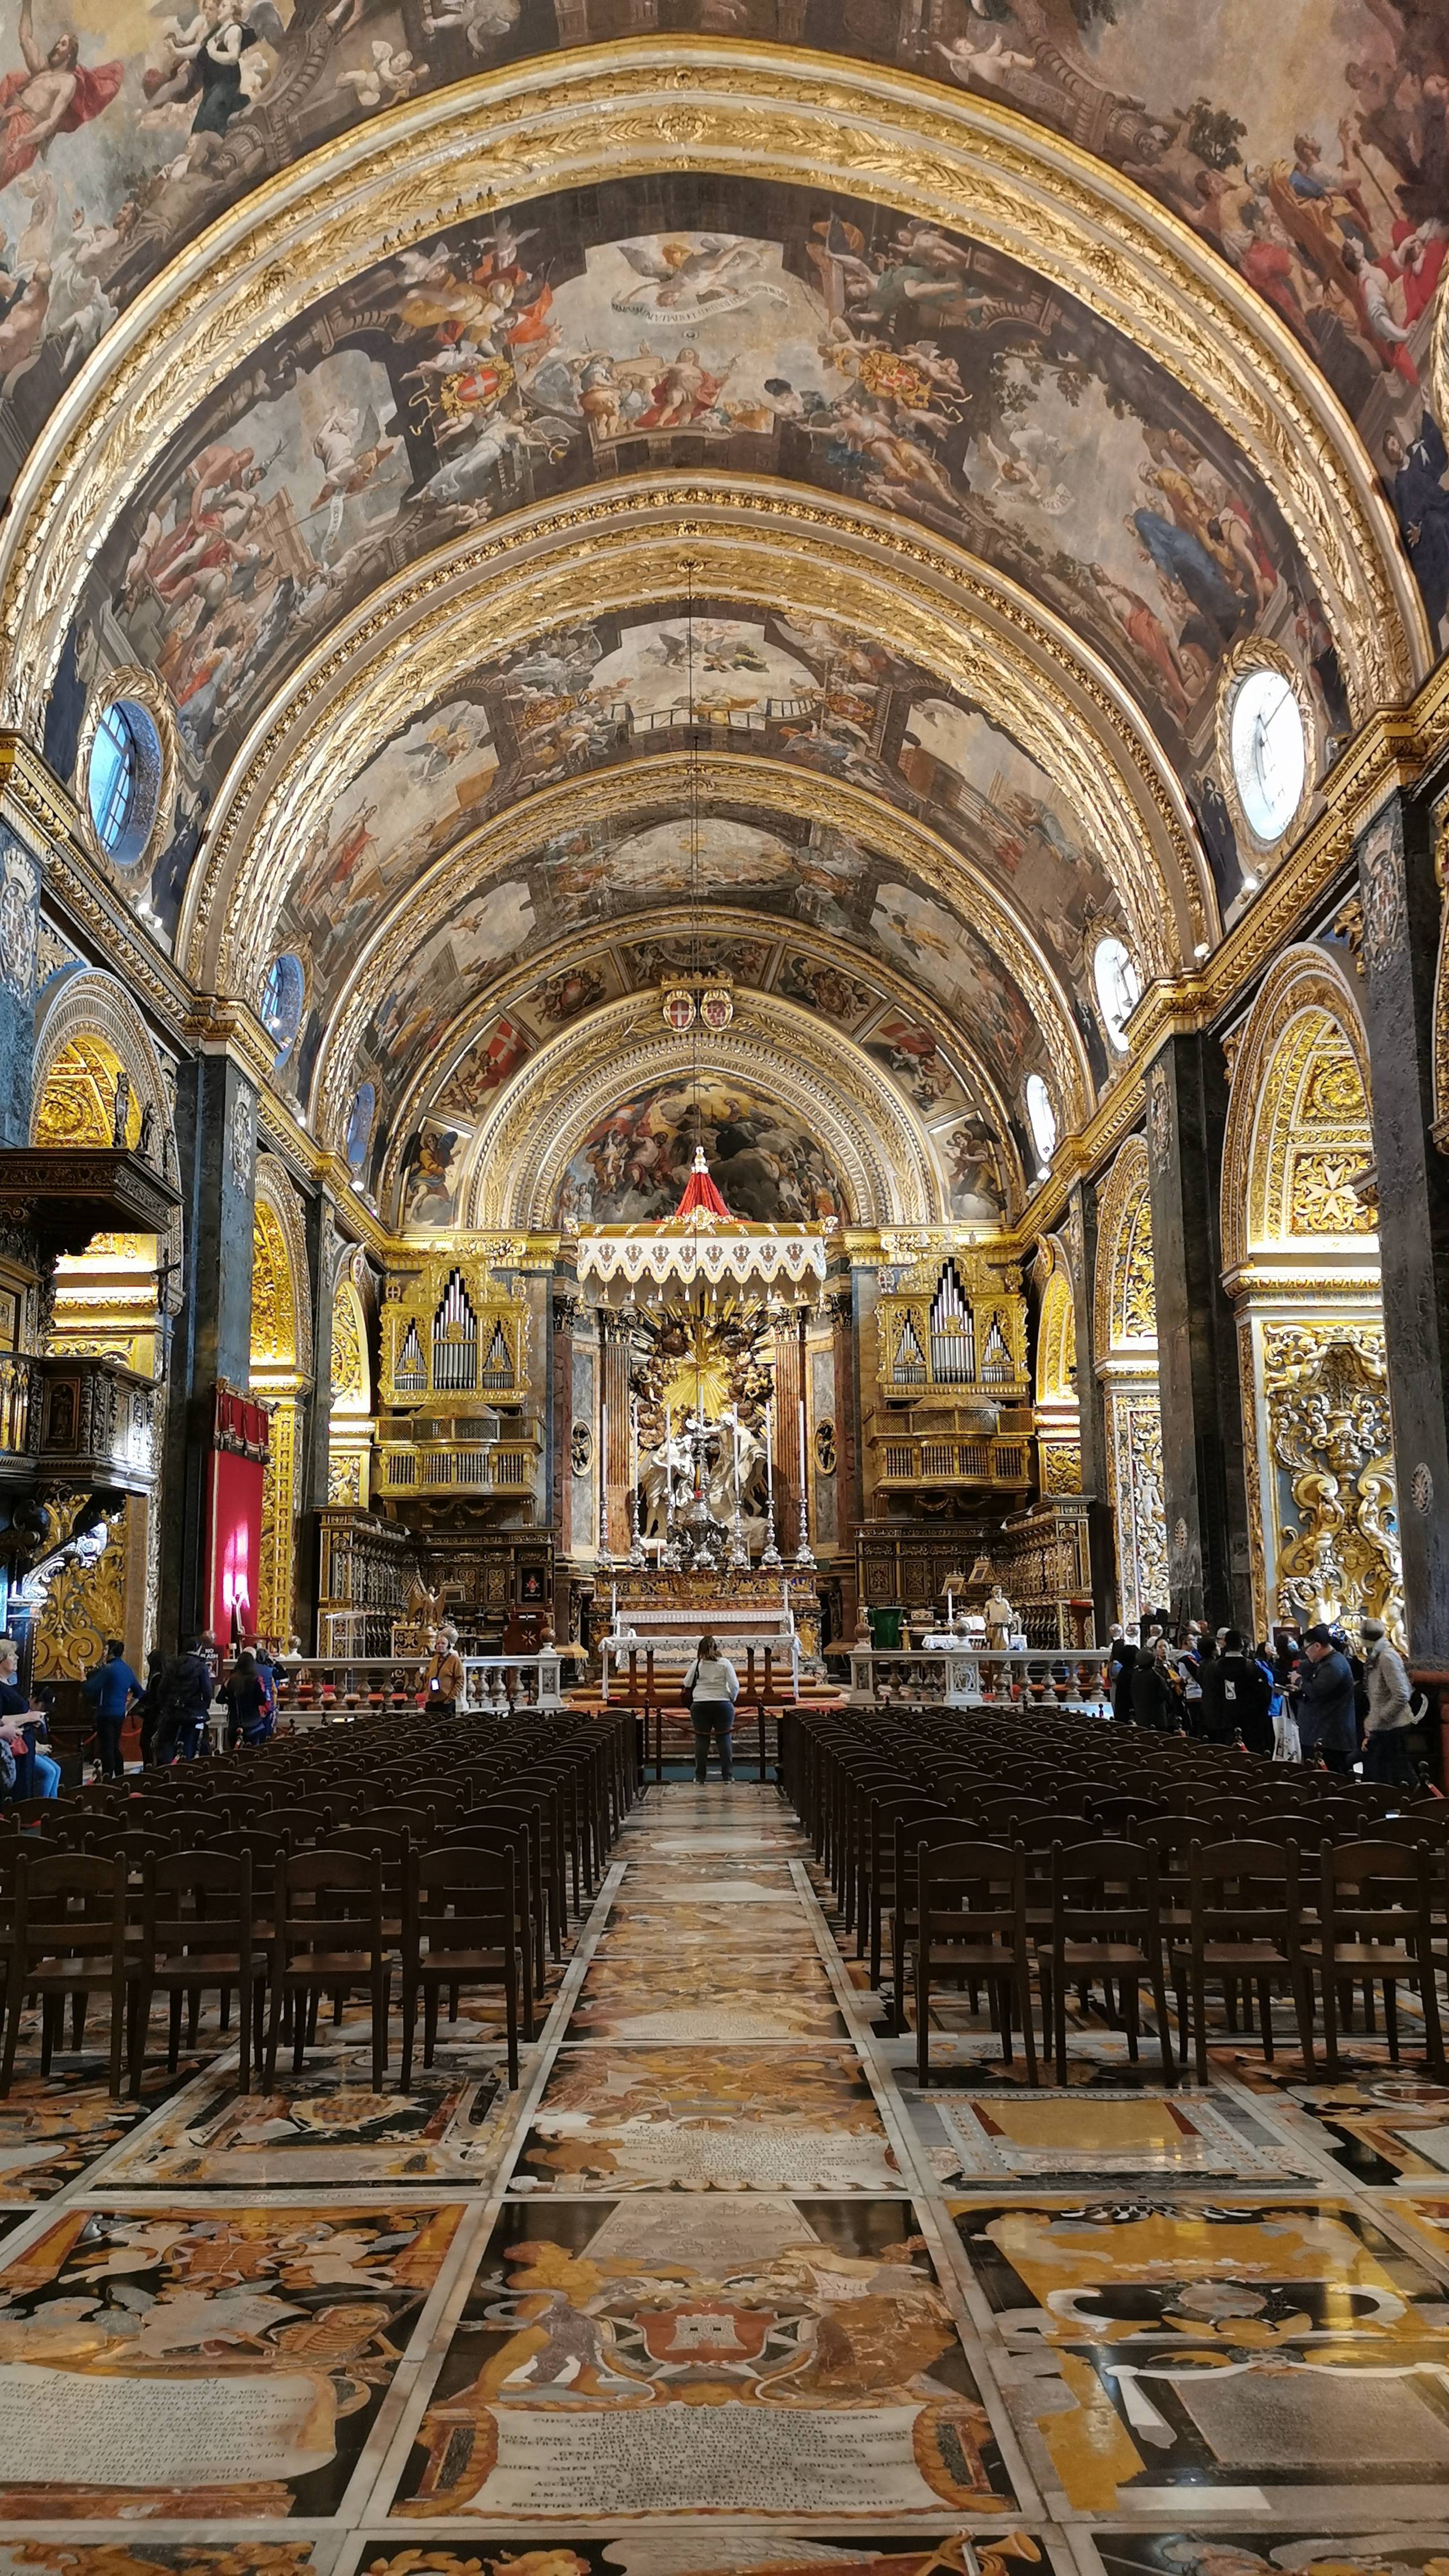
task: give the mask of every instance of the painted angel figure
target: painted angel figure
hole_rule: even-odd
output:
[[[374,39],[371,44],[372,63],[338,72],[334,86],[339,89],[351,88],[360,109],[374,109],[386,100],[406,98],[428,74],[429,64],[417,62],[409,49],[396,47],[384,39]]]
[[[783,302],[779,291],[767,285],[761,273],[758,245],[754,243],[706,235],[695,249],[685,240],[638,239],[618,245],[624,259],[644,283],[613,299],[614,310],[668,312],[735,300],[755,292]]]

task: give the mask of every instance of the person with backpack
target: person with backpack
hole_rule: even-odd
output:
[[[143,1685],[125,1660],[123,1641],[111,1638],[106,1645],[104,1661],[83,1681],[83,1692],[96,1703],[95,1729],[97,1741],[99,1775],[106,1780],[122,1780],[126,1772],[121,1751],[121,1733],[131,1705],[144,1697]]]
[[[179,1757],[188,1760],[197,1758],[213,1695],[212,1666],[199,1637],[192,1635],[183,1651],[167,1663],[160,1681],[160,1713],[155,1742],[156,1762],[165,1768]]]
[[[1239,1734],[1248,1750],[1269,1756],[1274,1750],[1270,1684],[1259,1662],[1245,1651],[1241,1633],[1231,1628],[1224,1633],[1222,1650],[1207,1665],[1203,1674],[1204,1733],[1207,1741],[1231,1745]]]
[[[1308,1666],[1299,1691],[1297,1717],[1302,1750],[1306,1761],[1320,1753],[1326,1769],[1351,1778],[1358,1743],[1354,1701],[1354,1679],[1348,1659],[1338,1650],[1329,1627],[1320,1622],[1306,1629],[1303,1643]]]
[[[251,1652],[244,1649],[238,1656],[221,1694],[228,1709],[228,1749],[233,1749],[238,1742],[248,1745],[262,1743],[271,1730],[266,1694],[255,1658]]]
[[[732,1735],[739,1684],[734,1666],[721,1652],[715,1635],[706,1632],[699,1639],[696,1656],[682,1683],[683,1698],[690,1707],[694,1731],[696,1783],[706,1782],[711,1734],[718,1744],[721,1781],[732,1780]]]
[[[1367,1706],[1364,1740],[1364,1775],[1368,1781],[1413,1787],[1414,1774],[1409,1755],[1409,1736],[1416,1720],[1409,1676],[1402,1658],[1390,1642],[1383,1622],[1368,1617],[1361,1621]]]

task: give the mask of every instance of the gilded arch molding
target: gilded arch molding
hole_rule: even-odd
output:
[[[114,1051],[130,1081],[134,1098],[152,1113],[152,1132],[164,1177],[179,1188],[180,1174],[170,1098],[156,1051],[141,1013],[119,980],[101,969],[86,968],[60,979],[36,1031],[32,1088],[32,1123],[52,1067],[69,1044],[98,1036]],[[183,1224],[179,1209],[158,1241],[158,1261],[163,1265],[162,1302],[168,1314],[178,1313],[183,1299]]]
[[[1147,1147],[1144,1139],[1136,1134],[1125,1141],[1114,1160],[1102,1190],[1099,1206],[1093,1338],[1099,1364],[1126,1354],[1134,1360],[1148,1359],[1155,1374],[1157,1334],[1151,1263],[1151,1227]]]
[[[275,1221],[285,1253],[287,1310],[260,1311],[254,1287],[252,1330],[252,1374],[266,1382],[274,1370],[292,1371],[295,1383],[311,1384],[314,1357],[311,1309],[311,1282],[302,1206],[282,1162],[265,1151],[256,1158],[255,1197]]]
[[[1038,1016],[1067,1124],[1076,1125],[1091,1112],[1090,1065],[1067,991],[1031,929],[1023,925],[988,875],[932,830],[871,792],[757,755],[730,753],[691,761],[681,753],[631,763],[544,789],[470,834],[406,891],[354,965],[333,1004],[311,1085],[311,1121],[314,1134],[330,1142],[344,1115],[356,1045],[380,995],[394,988],[407,972],[408,957],[464,894],[512,866],[563,829],[616,822],[672,798],[686,798],[695,775],[704,809],[738,801],[847,831],[957,905],[970,903],[972,925],[998,956]],[[798,922],[789,934],[803,944],[824,941],[837,962],[861,964],[860,953],[848,943]],[[626,935],[626,921],[618,918],[571,932],[571,947]],[[964,1050],[990,1091],[999,1085],[968,1041]],[[912,1009],[929,1009],[930,998],[894,979]],[[650,920],[661,929],[665,914],[655,906]],[[502,977],[489,996],[501,1001]]]
[[[1221,1204],[1224,1277],[1229,1283],[1267,1237],[1266,1211],[1271,1182],[1269,1169],[1279,1105],[1280,1048],[1295,1022],[1303,1021],[1306,1041],[1325,1018],[1338,1030],[1354,1059],[1365,1103],[1372,1099],[1368,1046],[1359,1004],[1349,976],[1321,946],[1304,943],[1286,952],[1269,973],[1244,1024],[1235,1050],[1225,1135]]]
[[[486,1022],[561,967],[591,956],[632,929],[629,920],[595,924],[586,940],[570,932],[529,960],[526,982],[514,971],[501,974],[475,995],[436,1041],[427,1061],[389,1110],[390,1138],[378,1186],[382,1204],[389,1203],[400,1178],[403,1153],[410,1136]],[[1018,1206],[1026,1196],[1025,1174],[1013,1131],[1013,1107],[991,1069],[939,1008],[900,975],[872,958],[867,961],[870,976],[890,1003],[933,1031],[970,1074],[994,1123],[994,1140],[1010,1176],[1012,1206]],[[692,913],[678,904],[648,912],[651,937],[687,937],[697,928],[702,935],[760,936],[826,960],[854,976],[865,972],[860,952],[838,936],[779,916],[723,907]],[[656,1009],[655,992],[642,988],[627,997],[641,1025]],[[340,1152],[340,1127],[333,1127],[322,1138]],[[751,999],[770,999],[751,987]],[[497,1106],[501,1109],[509,1095],[505,1090]],[[575,1024],[580,1035],[589,1022]]]
[[[1432,657],[1424,617],[1367,457],[1333,395],[1277,317],[1182,223],[1135,186],[1013,112],[885,68],[852,62],[848,85],[832,57],[670,36],[511,66],[386,113],[273,179],[206,231],[137,299],[88,360],[19,478],[0,564],[5,719],[33,733],[90,563],[122,503],[187,415],[255,345],[348,275],[451,222],[516,204],[525,196],[673,167],[729,172],[848,192],[956,228],[1026,263],[1148,352],[1202,402],[1264,479],[1303,553],[1336,637],[1355,716],[1405,697]]]
[[[847,1040],[837,1037],[811,1016],[769,995],[751,994],[738,1008],[732,1026],[695,1046],[657,1026],[641,1031],[638,995],[617,1003],[539,1051],[475,1137],[458,1195],[463,1224],[470,1229],[525,1230],[551,1227],[565,1163],[591,1124],[629,1091],[649,1081],[689,1080],[694,1070],[753,1085],[792,1111],[830,1154],[850,1199],[854,1221],[867,1226],[950,1223],[940,1172],[920,1129],[884,1073]]]
[[[406,670],[411,707],[422,707],[490,657],[560,625],[684,596],[686,587],[758,608],[845,618],[974,699],[1067,793],[1124,906],[1146,976],[1169,972],[1211,928],[1206,870],[1156,747],[1098,663],[1067,632],[961,552],[806,492],[736,477],[729,494],[682,479],[646,488],[621,484],[524,514],[399,583],[304,662],[276,703],[262,713],[217,799],[215,823],[187,890],[177,946],[189,974],[219,991],[252,994],[264,968],[270,924],[310,815],[333,801],[398,727],[400,672]]]

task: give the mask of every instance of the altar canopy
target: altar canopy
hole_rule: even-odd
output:
[[[580,1229],[576,1245],[579,1281],[626,1282],[631,1288],[640,1285],[777,1286],[782,1280],[798,1285],[808,1278],[825,1280],[828,1241],[837,1221],[828,1218],[794,1228],[735,1220],[710,1175],[702,1146],[673,1217],[651,1224],[607,1225]]]

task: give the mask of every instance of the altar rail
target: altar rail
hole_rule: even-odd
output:
[[[403,1712],[417,1708],[424,1657],[325,1657],[290,1659],[278,1672],[278,1714],[303,1726],[345,1721],[360,1710],[394,1707]],[[563,1709],[560,1654],[547,1651],[534,1655],[462,1657],[465,1683],[464,1707],[503,1714],[534,1708],[546,1713]]]
[[[918,1704],[935,1702],[948,1707],[1048,1706],[1105,1713],[1110,1703],[1105,1656],[1099,1651],[993,1649],[976,1643],[959,1646],[881,1651],[851,1648],[848,1705],[878,1705],[886,1694]]]

